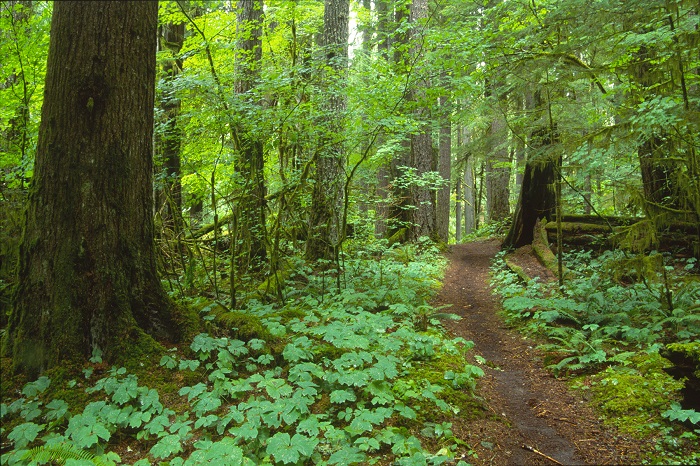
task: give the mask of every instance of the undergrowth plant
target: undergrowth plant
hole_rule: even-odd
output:
[[[453,436],[450,420],[456,416],[473,417],[482,410],[470,392],[483,370],[468,363],[465,356],[474,344],[461,339],[447,339],[436,320],[446,313],[427,304],[437,289],[445,263],[434,248],[407,245],[393,255],[383,254],[381,263],[368,255],[346,260],[343,289],[330,294],[320,275],[308,274],[303,282],[292,280],[285,292],[286,304],[276,305],[253,300],[239,312],[264,326],[263,338],[244,336],[234,327],[197,335],[187,348],[174,348],[161,356],[160,370],[171,371],[171,379],[182,381],[175,395],[168,395],[167,403],[157,388],[142,385],[139,375],[114,367],[100,377],[94,369],[101,362],[98,354],[84,373],[85,380],[71,382],[76,390],[82,388],[92,400],[80,407],[52,397],[51,382],[46,376],[25,386],[21,398],[2,400],[3,442],[10,442],[13,448],[2,456],[2,465],[55,462],[62,464],[121,464],[124,450],[115,446],[127,443],[137,466],[157,463],[173,465],[218,464],[373,464],[390,459],[397,465],[442,464],[472,451]],[[215,305],[202,306],[203,318],[216,326]]]
[[[682,409],[679,403],[685,382],[676,380],[663,370],[672,364],[659,353],[665,349],[697,341],[700,336],[700,282],[695,259],[675,260],[654,252],[648,255],[632,255],[617,251],[607,251],[596,257],[589,251],[576,251],[564,254],[564,260],[570,272],[564,287],[534,279],[527,283],[504,265],[504,251],[495,258],[492,268],[492,281],[503,300],[503,311],[508,322],[545,341],[538,348],[543,351],[549,368],[557,375],[578,375],[574,386],[590,391],[608,421],[627,433],[643,436],[661,436],[664,440],[656,459],[677,461],[700,457],[697,446],[700,432],[700,413],[691,409]]]

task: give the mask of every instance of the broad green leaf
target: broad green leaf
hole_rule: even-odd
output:
[[[279,433],[279,432],[269,439],[267,444],[266,451],[269,454],[273,456],[276,461],[286,464],[295,463],[300,459],[300,455],[297,449],[292,447],[290,435],[286,433]]]
[[[14,443],[15,450],[21,450],[36,439],[38,435],[43,429],[45,425],[39,425],[32,422],[26,422],[15,427],[8,435],[8,439]]]
[[[174,434],[170,434],[161,438],[149,451],[153,456],[160,459],[164,459],[182,451],[182,447],[180,437]]]

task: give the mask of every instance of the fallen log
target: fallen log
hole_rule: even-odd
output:
[[[187,239],[194,239],[199,238],[209,233],[217,228],[221,228],[229,223],[234,214],[230,213],[219,218],[217,222],[213,222],[209,224],[202,226],[196,230],[188,233],[186,236]]]

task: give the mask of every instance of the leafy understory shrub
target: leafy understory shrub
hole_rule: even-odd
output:
[[[192,381],[181,385],[175,398],[164,402],[157,388],[142,385],[138,376],[114,367],[98,380],[88,368],[84,390],[95,399],[79,409],[44,395],[51,382],[46,377],[26,386],[23,398],[2,404],[3,425],[13,426],[1,434],[14,448],[2,457],[2,465],[26,464],[30,458],[80,464],[85,461],[103,464],[119,464],[122,460],[114,446],[128,439],[141,450],[134,464],[143,465],[162,462],[172,465],[219,464],[373,464],[390,459],[398,464],[441,464],[469,453],[470,449],[453,437],[449,420],[457,416],[473,416],[479,408],[470,391],[483,371],[467,362],[466,356],[474,343],[445,337],[436,318],[445,317],[443,310],[431,308],[427,303],[437,289],[444,264],[434,248],[408,246],[399,256],[401,261],[360,257],[346,262],[345,289],[331,293],[320,276],[309,275],[304,289],[285,289],[286,305],[278,306],[251,301],[248,307],[218,320],[218,325],[237,325],[251,315],[258,326],[255,332],[224,331],[198,334],[186,351],[167,351],[159,365],[172,373],[172,380]],[[203,306],[205,317],[217,311],[216,306]]]
[[[654,453],[655,461],[687,461],[700,455],[697,448],[699,430],[694,423],[700,416],[694,410],[682,409],[679,403],[685,379],[677,380],[664,371],[673,364],[659,355],[674,351],[690,355],[700,336],[700,282],[697,277],[697,265],[694,259],[672,261],[669,257],[654,253],[648,256],[625,255],[620,251],[608,251],[595,258],[589,251],[564,254],[564,260],[572,275],[561,290],[556,283],[547,284],[534,279],[526,284],[503,264],[503,253],[495,259],[492,268],[493,283],[503,298],[503,309],[507,321],[546,341],[538,348],[545,352],[549,367],[556,375],[575,374],[588,374],[588,382],[575,384],[579,388],[590,389],[594,400],[607,420],[622,431],[642,437],[661,437],[660,450]]]

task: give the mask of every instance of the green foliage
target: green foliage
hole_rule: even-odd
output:
[[[609,422],[617,426],[621,431],[636,435],[646,435],[655,430],[671,400],[678,400],[684,384],[675,380],[661,369],[670,366],[668,361],[656,354],[642,355],[632,358],[629,365],[611,367],[594,375],[591,379],[591,390]]]
[[[98,466],[110,466],[116,464],[114,460],[119,461],[119,457],[114,453],[102,456],[98,456],[88,451],[80,449],[75,444],[63,443],[58,443],[36,447],[28,451],[22,459],[31,463],[42,464],[55,464],[62,465],[69,464],[76,466],[83,463]]]
[[[642,258],[624,258],[621,253],[607,252],[594,259],[589,253],[575,253],[567,255],[565,259],[571,269],[577,271],[577,275],[567,282],[566,288],[560,292],[554,291],[553,286],[534,281],[524,288],[518,284],[517,276],[509,271],[498,271],[495,278],[504,297],[503,307],[512,322],[521,322],[528,331],[545,334],[552,341],[541,348],[547,351],[565,356],[551,366],[555,371],[593,369],[607,363],[622,363],[635,351],[647,348],[657,348],[659,344],[696,339],[700,334],[700,316],[694,310],[700,297],[700,282],[684,278],[693,267],[678,270],[677,275],[669,275],[670,271],[649,266],[651,260]],[[668,309],[669,292],[675,308]],[[624,282],[631,279],[638,280],[630,284]]]
[[[272,305],[250,300],[246,308],[221,314],[236,320],[238,329],[253,322],[259,332],[242,339],[206,333],[197,334],[186,351],[169,351],[160,357],[160,365],[183,383],[165,405],[158,389],[143,386],[138,375],[114,366],[99,378],[93,377],[102,363],[98,353],[92,360],[84,392],[96,398],[76,410],[60,399],[43,400],[51,384],[46,376],[23,387],[22,398],[1,406],[3,419],[17,423],[7,437],[15,446],[2,464],[15,464],[27,455],[69,463],[74,458],[107,465],[116,460],[110,451],[125,436],[144,444],[146,454],[141,462],[166,461],[172,464],[214,464],[235,459],[234,464],[346,464],[371,462],[388,456],[407,465],[428,461],[438,464],[460,455],[463,447],[453,436],[449,419],[456,415],[474,417],[483,409],[470,391],[484,371],[468,363],[465,357],[474,344],[461,339],[450,340],[442,332],[439,319],[451,316],[427,304],[436,292],[445,263],[437,250],[427,244],[394,246],[391,254],[362,254],[346,259],[343,290],[324,291],[323,275],[310,274],[302,288],[293,280],[285,291],[287,303]],[[421,438],[440,445],[440,451],[432,452],[424,447]]]
[[[671,408],[661,414],[663,417],[673,421],[689,422],[696,425],[700,425],[700,412],[693,409],[683,409],[679,403],[672,403]]]
[[[557,375],[570,374],[593,374],[577,380],[576,387],[590,391],[606,420],[622,431],[640,437],[663,436],[666,440],[653,454],[664,461],[676,461],[694,457],[692,443],[698,438],[690,427],[698,417],[694,410],[682,408],[680,404],[684,380],[676,380],[665,371],[672,364],[659,354],[676,354],[697,360],[697,340],[700,336],[698,305],[700,301],[700,283],[694,275],[696,261],[680,259],[674,262],[658,254],[635,256],[617,251],[607,251],[596,257],[590,252],[574,252],[563,255],[572,275],[563,288],[535,280],[523,285],[519,278],[502,264],[501,256],[493,263],[493,280],[502,296],[504,312],[508,321],[547,340],[538,348],[545,352],[550,368]]]

